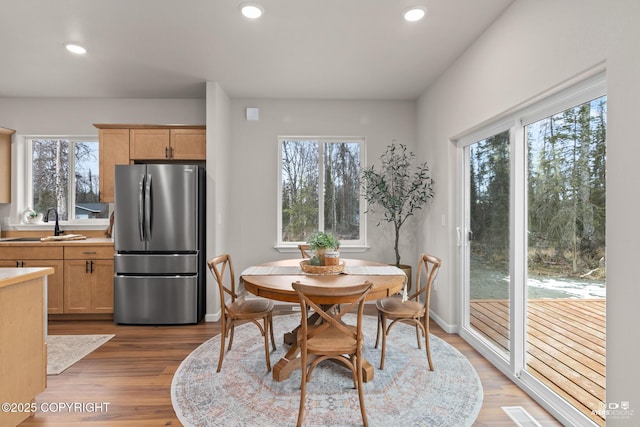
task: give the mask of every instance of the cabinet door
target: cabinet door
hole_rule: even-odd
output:
[[[114,263],[112,259],[82,260],[64,260],[65,275],[64,286],[64,313],[113,313],[113,287]]]
[[[171,136],[172,158],[176,160],[206,160],[206,130],[202,129],[171,129]]]
[[[27,260],[23,261],[9,260],[2,260],[0,263],[0,267],[16,267],[18,262],[20,267],[51,267],[55,270],[54,274],[47,276],[47,306],[48,314],[63,314],[63,260]]]
[[[94,266],[93,273],[94,279],[92,291],[92,298],[91,309],[93,313],[114,313],[114,263],[113,259],[99,259],[94,261]]]
[[[12,135],[16,131],[4,128],[0,128],[0,203],[11,203],[11,142]]]
[[[91,313],[91,291],[93,275],[90,271],[90,260],[64,260],[64,313]]]
[[[115,165],[129,164],[129,129],[99,129],[100,172],[99,179],[100,202],[114,202],[114,175]]]
[[[170,158],[170,133],[169,129],[130,129],[130,159],[135,160],[161,160]]]

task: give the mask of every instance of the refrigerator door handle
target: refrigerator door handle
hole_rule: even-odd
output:
[[[144,200],[145,198],[145,234],[147,242],[151,239],[151,219],[152,221],[151,215],[152,205],[151,195],[152,175],[147,173],[146,177],[145,190]]]
[[[138,198],[138,225],[140,240],[143,241],[145,240],[144,229],[144,220],[145,214],[144,207],[145,209],[144,198],[144,194],[145,174],[141,174],[139,179]]]

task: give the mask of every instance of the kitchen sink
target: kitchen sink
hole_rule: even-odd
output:
[[[42,239],[39,237],[20,237],[16,238],[9,238],[4,240],[5,242],[9,241],[14,242],[24,242],[39,241]]]

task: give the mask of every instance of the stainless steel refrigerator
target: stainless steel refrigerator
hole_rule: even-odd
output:
[[[117,165],[115,171],[115,241],[114,318],[116,323],[129,324],[188,324],[197,323],[202,319],[205,310],[204,209],[204,168],[194,165],[172,164],[138,164],[134,165]]]

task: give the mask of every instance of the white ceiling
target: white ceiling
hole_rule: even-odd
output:
[[[239,14],[238,0],[4,0],[1,9],[3,18],[0,27],[0,97],[189,98],[205,98],[205,81],[217,81],[232,98],[252,97],[332,99],[416,99],[514,0],[256,0],[264,6],[266,12],[261,19],[252,22]],[[409,23],[402,19],[401,12],[412,3],[426,5],[429,13],[421,22]],[[89,50],[83,57],[70,54],[62,47],[66,41],[78,41]]]

